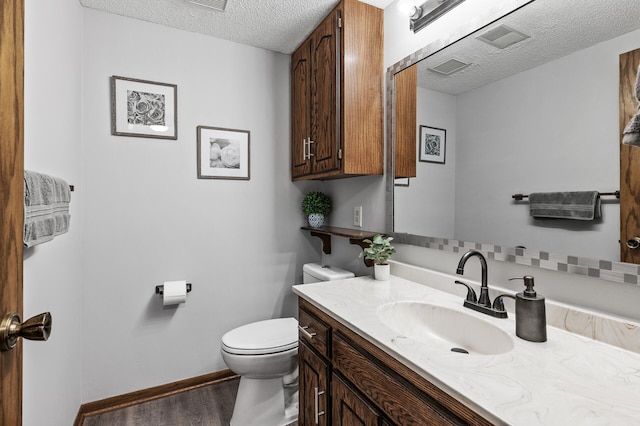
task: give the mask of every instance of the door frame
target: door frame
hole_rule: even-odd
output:
[[[22,317],[23,294],[23,267],[24,183],[23,179],[24,167],[24,0],[2,0],[0,14],[0,200],[0,317],[15,311]],[[13,350],[6,352],[0,352],[0,395],[2,395],[0,406],[0,424],[10,426],[22,424],[22,343],[20,340]]]

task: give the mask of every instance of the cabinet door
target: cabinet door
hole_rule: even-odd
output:
[[[334,10],[321,24],[314,32],[311,38],[311,109],[311,137],[312,169],[314,174],[340,169],[340,160],[338,154],[340,143],[339,119],[340,115],[340,98],[338,89],[340,80],[339,69],[339,31],[338,26],[339,10]]]
[[[291,106],[292,124],[291,147],[291,167],[292,177],[296,177],[310,174],[311,162],[308,158],[308,153],[307,149],[310,136],[310,106],[311,102],[310,93],[310,47],[308,43],[304,43],[292,56],[291,73]]]
[[[395,139],[394,144],[395,166],[395,172],[394,177],[399,178],[416,178],[417,113],[417,66],[412,66],[396,74],[395,77],[395,87],[396,93],[395,104]]]
[[[332,421],[334,426],[378,426],[379,422],[379,417],[378,413],[342,380],[334,374],[331,381],[332,393]]]
[[[328,425],[328,419],[327,421],[329,407],[328,400],[329,368],[328,364],[315,354],[301,341],[299,347],[299,424],[304,426],[319,425]]]

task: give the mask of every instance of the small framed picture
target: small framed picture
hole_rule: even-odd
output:
[[[438,128],[420,125],[420,138],[419,161],[424,162],[445,163],[446,141],[446,130]]]
[[[177,85],[129,78],[117,76],[111,76],[111,108],[112,134],[118,136],[129,136],[177,140]]]
[[[250,132],[245,130],[230,129],[214,127],[197,126],[197,147],[198,179],[227,179],[250,180]]]

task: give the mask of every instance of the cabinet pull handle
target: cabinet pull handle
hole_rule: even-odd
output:
[[[307,157],[306,150],[307,143],[306,142],[306,138],[304,138],[303,141],[303,162],[306,161]]]
[[[301,333],[306,337],[309,339],[313,339],[314,335],[315,337],[317,333],[311,333],[308,331],[306,330],[310,327],[308,326],[302,326],[298,325],[298,328]]]
[[[312,155],[313,157],[314,155],[315,154],[311,153],[311,144],[316,143],[309,138],[308,143],[308,159],[311,159]]]
[[[319,391],[319,387],[314,387],[314,394],[315,410],[314,414],[315,420],[315,425],[319,424],[319,417],[325,414],[325,412],[324,411],[320,412],[319,409],[319,397],[325,393],[324,391]]]

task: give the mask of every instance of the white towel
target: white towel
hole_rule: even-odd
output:
[[[67,232],[70,224],[69,204],[71,199],[69,185],[63,179],[25,170],[24,177],[24,226],[23,243],[26,248],[51,240],[56,236]]]

